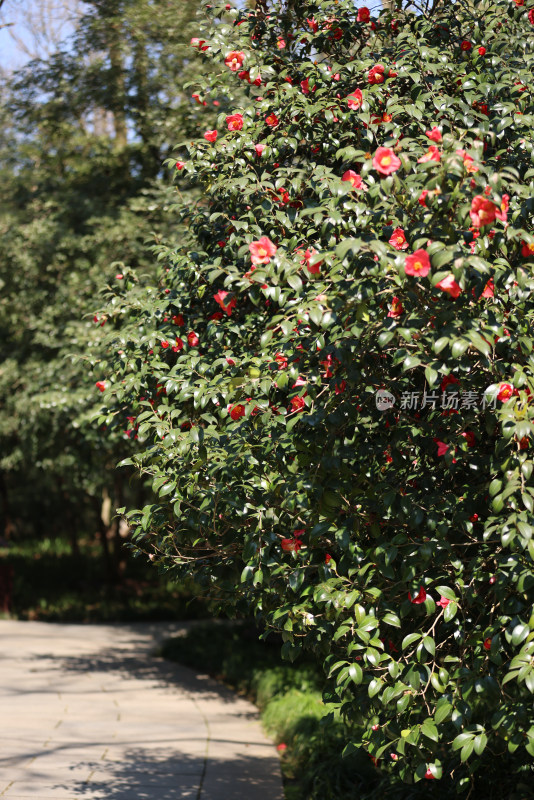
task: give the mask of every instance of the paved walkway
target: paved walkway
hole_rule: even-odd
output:
[[[151,655],[163,637],[185,630],[184,624],[73,625],[9,621],[0,621],[0,799],[77,800],[283,800],[278,757],[274,747],[263,734],[254,707],[209,678]]]

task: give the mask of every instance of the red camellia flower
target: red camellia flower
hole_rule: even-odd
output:
[[[420,604],[424,603],[427,598],[427,594],[424,587],[421,584],[418,594],[412,598],[411,594],[412,593],[408,592],[408,598],[412,604]]]
[[[175,325],[180,326],[180,327],[184,325],[184,320],[182,314],[177,314],[179,315],[175,315],[172,317],[172,321]]]
[[[431,145],[428,150],[427,153],[418,159],[418,163],[425,163],[432,160],[432,161],[439,162],[441,158],[440,151],[436,145]]]
[[[229,317],[231,314],[233,309],[235,308],[237,301],[235,297],[231,297],[227,304],[225,300],[229,293],[223,290],[221,290],[213,296],[216,301],[226,313]]]
[[[353,110],[359,110],[363,102],[363,93],[359,88],[346,97],[347,103],[349,108]]]
[[[380,84],[384,82],[384,67],[382,64],[378,64],[373,66],[368,73],[367,79],[370,84]]]
[[[362,22],[366,23],[369,22],[370,18],[370,10],[366,7],[361,7],[358,11],[357,20],[358,22]]]
[[[436,284],[436,288],[438,288],[448,293],[452,298],[456,299],[460,294],[462,290],[458,283],[455,281],[454,276],[450,274]]]
[[[435,777],[432,773],[429,767],[426,771],[425,775],[425,779],[431,780],[435,779]]]
[[[494,298],[494,281],[491,277],[486,284],[484,289],[481,295],[482,298]]]
[[[99,381],[95,383],[96,387],[100,392],[104,392],[106,388],[106,381]]]
[[[461,433],[461,436],[465,438],[468,445],[468,447],[474,447],[476,444],[476,439],[475,435],[473,431],[465,431]]]
[[[204,138],[209,142],[215,142],[217,138],[218,133],[217,130],[209,130],[204,133]]]
[[[502,197],[501,207],[497,209],[495,213],[495,217],[505,223],[507,222],[507,212],[509,208],[509,195],[505,193]]]
[[[301,260],[301,264],[305,264],[309,272],[313,274],[320,274],[320,267],[324,261],[320,260],[314,262],[316,263],[311,263],[312,258],[317,255],[317,250],[313,247],[307,249],[304,254],[303,258]]]
[[[307,78],[300,82],[301,89],[305,95],[309,94],[310,91],[309,86],[309,79]]]
[[[425,189],[423,190],[422,190],[421,194],[418,199],[418,203],[423,206],[426,207],[426,198],[429,192],[429,190]]]
[[[445,608],[449,605],[450,601],[446,598],[442,596],[441,596],[439,601],[435,604],[443,608]]]
[[[200,340],[199,339],[198,335],[193,331],[187,335],[187,339],[189,346],[194,347],[198,346]]]
[[[281,545],[282,549],[286,552],[297,552],[304,546],[298,537],[292,538],[283,538],[281,541]]]
[[[404,309],[402,303],[398,297],[394,296],[392,300],[392,303],[389,311],[386,317],[393,318],[397,318],[404,313]]]
[[[177,161],[176,164],[176,169],[180,171],[181,170],[184,168],[185,164],[185,162]]]
[[[279,743],[276,748],[278,752],[282,753],[286,751],[287,747],[288,746],[284,743]]]
[[[254,145],[256,154],[260,158],[262,154],[266,147],[266,145],[262,144],[256,144]]]
[[[229,405],[230,416],[235,422],[245,415],[245,408],[243,404],[237,404],[233,406]]]
[[[350,182],[353,188],[354,189],[358,190],[363,188],[363,182],[361,176],[353,170],[348,170],[343,174],[342,179],[343,181]]]
[[[163,340],[160,342],[160,346],[164,349],[166,349],[169,347],[169,343],[167,340]]]
[[[265,121],[268,126],[272,127],[276,127],[279,123],[279,121],[277,117],[274,113],[272,113],[267,116]]]
[[[470,216],[474,227],[478,228],[490,224],[495,220],[498,209],[494,203],[482,195],[477,195],[472,201]]]
[[[442,135],[440,131],[437,127],[434,127],[430,130],[426,131],[426,136],[430,139],[436,143],[440,143],[442,140]]]
[[[407,256],[405,260],[405,274],[418,277],[427,277],[431,267],[429,255],[424,249],[418,249],[412,254]]]
[[[325,559],[324,561],[325,565],[328,565],[332,559],[332,557],[329,553],[325,554]]]
[[[489,637],[484,640],[483,644],[484,650],[485,648],[488,652],[491,648],[492,641],[490,637]]]
[[[408,248],[408,243],[406,239],[404,230],[398,226],[393,232],[388,242],[397,250],[404,250]]]
[[[297,396],[291,399],[290,403],[291,411],[296,412],[302,411],[305,407],[305,402],[303,397]]]
[[[249,245],[249,249],[251,254],[251,260],[253,265],[264,264],[269,263],[271,257],[275,255],[277,251],[277,248],[271,240],[266,236],[262,236],[259,240],[251,242]]]
[[[463,51],[467,51],[471,50],[472,46],[471,42],[467,41],[469,40],[464,40],[461,44],[461,48]]]
[[[507,402],[516,392],[512,386],[508,383],[500,383],[499,386],[499,390],[497,395],[497,399],[502,402]]]
[[[174,352],[178,352],[182,350],[184,346],[183,340],[181,338],[177,337],[176,336],[175,344],[172,348],[173,353]]]
[[[314,18],[311,19],[307,18],[306,21],[314,34],[318,31],[318,24]]]
[[[449,446],[445,443],[437,439],[433,440],[435,441],[438,447],[437,453],[438,457],[442,457],[443,456],[448,452],[449,448]]]
[[[385,147],[378,147],[373,158],[373,166],[381,175],[389,175],[398,170],[401,165],[401,161],[395,154],[392,149]]]
[[[226,121],[228,126],[228,130],[233,131],[237,131],[242,130],[243,126],[243,116],[238,113],[226,116]]]
[[[529,257],[534,256],[534,243],[529,244],[524,242],[523,241],[522,248],[522,256],[525,257]]]
[[[224,62],[228,68],[232,71],[236,72],[241,69],[245,56],[243,52],[239,51],[231,51],[225,56]]]
[[[531,9],[528,13],[528,19],[531,24],[534,25],[534,9]]]
[[[487,52],[485,47],[484,46],[480,46],[479,48],[478,46],[478,53],[480,56],[484,56],[486,53]]]

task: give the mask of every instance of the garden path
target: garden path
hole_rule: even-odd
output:
[[[274,747],[263,734],[254,706],[206,676],[153,656],[154,650],[164,637],[186,631],[188,623],[155,623],[104,625],[78,625],[0,620],[0,799],[14,800],[146,800],[283,800],[279,761]]]

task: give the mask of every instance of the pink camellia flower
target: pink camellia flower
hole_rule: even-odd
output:
[[[101,392],[104,392],[106,388],[106,381],[97,381],[95,385],[97,389]]]
[[[434,127],[430,130],[426,131],[426,136],[431,140],[436,143],[440,143],[442,140],[442,135],[438,127]]]
[[[440,151],[436,145],[431,145],[428,150],[427,153],[418,159],[418,163],[425,163],[432,160],[432,161],[439,162],[441,158]]]
[[[307,249],[304,254],[303,258],[301,260],[301,264],[306,264],[308,271],[312,274],[320,274],[320,267],[324,261],[321,260],[314,262],[316,263],[311,263],[312,259],[316,256],[318,251],[313,247]]]
[[[398,318],[404,313],[404,309],[402,303],[398,297],[394,296],[392,302],[390,309],[386,317],[393,318]]]
[[[445,597],[441,596],[439,601],[435,604],[437,605],[444,609],[445,608],[449,605],[450,601],[446,598]]]
[[[271,127],[275,127],[279,124],[279,120],[277,116],[273,113],[272,113],[267,116],[265,121],[268,126]]]
[[[357,21],[360,22],[367,23],[370,19],[370,10],[366,7],[362,7],[358,10]]]
[[[251,254],[251,260],[253,265],[264,264],[269,263],[271,257],[275,255],[277,251],[277,248],[271,240],[266,236],[262,236],[259,240],[251,242],[249,245],[249,249]]]
[[[432,772],[430,768],[429,767],[426,771],[424,778],[430,780],[436,779]]]
[[[286,751],[287,749],[287,745],[284,743],[279,743],[276,748],[278,752],[282,753]]]
[[[232,420],[237,421],[245,415],[245,408],[243,404],[237,404],[233,406],[231,404],[228,408]]]
[[[423,585],[421,585],[418,594],[412,598],[411,594],[412,593],[408,592],[408,598],[412,604],[420,604],[424,603],[427,598],[427,594]]]
[[[398,226],[393,232],[389,240],[389,242],[395,249],[400,251],[407,249],[409,245],[406,239],[404,230]]]
[[[370,84],[380,84],[384,82],[384,66],[381,64],[377,64],[370,69],[367,76],[367,79]]]
[[[389,175],[398,170],[401,165],[401,161],[395,154],[391,148],[383,147],[378,147],[373,158],[373,167],[382,175]]]
[[[281,545],[282,549],[286,552],[298,552],[303,546],[303,545],[299,538],[283,538],[281,541]]]
[[[434,441],[435,441],[438,447],[437,453],[438,457],[442,457],[443,456],[447,453],[449,449],[449,445],[439,440],[435,439]]]
[[[453,275],[450,274],[436,284],[436,288],[438,288],[448,293],[452,298],[456,299],[460,294],[462,290],[458,283],[455,280]]]
[[[513,387],[508,383],[500,383],[499,386],[499,390],[497,395],[497,399],[502,402],[506,402],[516,393]]]
[[[190,46],[200,48],[205,42],[205,40],[197,38],[198,37],[192,37],[190,41]]]
[[[228,126],[228,130],[233,131],[237,131],[242,130],[243,126],[243,117],[240,113],[236,113],[231,115],[226,116],[226,122]]]
[[[191,331],[187,336],[187,339],[189,346],[194,347],[198,346],[198,345],[200,341],[198,336],[195,331]]]
[[[266,147],[266,145],[262,144],[255,144],[254,146],[257,157],[261,157],[262,154]]]
[[[235,308],[237,301],[235,297],[231,297],[227,304],[225,300],[229,293],[223,290],[221,290],[213,296],[216,301],[226,313],[229,317],[231,314],[233,309]]]
[[[342,181],[350,182],[353,188],[354,189],[358,190],[363,188],[363,182],[361,176],[353,170],[347,170],[342,177]]]
[[[426,277],[430,270],[431,265],[428,253],[423,249],[418,249],[413,254],[406,256],[405,263],[405,274],[418,277]]]
[[[204,133],[204,138],[209,142],[215,142],[217,138],[218,133],[217,130],[209,130]]]
[[[245,56],[243,52],[239,51],[231,51],[225,56],[224,62],[228,68],[232,71],[236,72],[241,69]]]
[[[494,203],[482,195],[477,195],[472,201],[470,216],[474,227],[478,228],[490,224],[495,220],[498,209]]]
[[[359,110],[363,102],[363,93],[359,88],[346,97],[347,103],[349,108],[353,110]]]

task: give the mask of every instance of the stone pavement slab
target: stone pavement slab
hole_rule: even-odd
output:
[[[159,623],[107,625],[76,625],[0,620],[0,798],[8,800],[181,800],[284,800],[277,752],[262,731],[255,708],[208,677],[152,656],[161,639],[187,631],[188,623]]]

